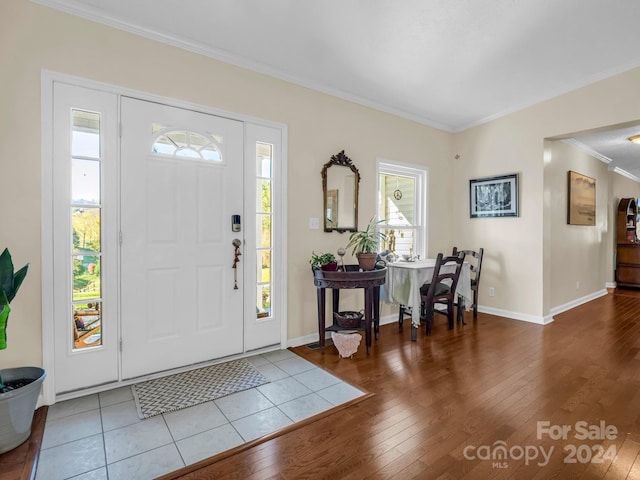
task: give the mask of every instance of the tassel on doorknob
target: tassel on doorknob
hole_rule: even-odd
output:
[[[234,290],[238,290],[237,279],[237,265],[240,261],[239,257],[241,254],[239,249],[241,245],[241,241],[239,239],[235,239],[231,242],[234,247],[234,259],[232,267],[234,270]]]

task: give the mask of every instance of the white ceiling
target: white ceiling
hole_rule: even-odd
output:
[[[452,132],[460,131],[640,65],[640,0],[320,0],[33,0],[38,3],[148,37]],[[580,140],[589,147],[604,147],[611,139],[585,137]],[[632,155],[639,165],[634,174],[640,179],[640,154]],[[613,158],[621,153],[612,149],[603,155]],[[631,161],[628,152],[624,161]]]

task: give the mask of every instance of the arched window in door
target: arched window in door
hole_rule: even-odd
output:
[[[220,146],[223,142],[223,138],[212,134],[203,134],[191,131],[166,129],[159,125],[154,125],[154,132],[158,134],[151,151],[156,154],[178,157],[188,158],[219,163],[223,163],[223,159]]]

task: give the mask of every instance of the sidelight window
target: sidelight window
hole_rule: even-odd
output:
[[[256,147],[256,216],[257,282],[256,313],[258,318],[271,317],[272,259],[272,179],[273,145],[257,142]]]
[[[101,214],[102,208],[101,185],[101,168],[102,164],[100,126],[101,114],[72,108],[71,113],[71,203],[70,207],[71,225],[71,265],[73,284],[71,301],[73,314],[72,323],[74,349],[82,349],[102,345],[102,268],[102,243]]]

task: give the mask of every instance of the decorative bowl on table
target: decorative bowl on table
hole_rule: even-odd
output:
[[[341,312],[334,312],[334,317],[336,321],[341,328],[355,328],[359,327],[363,316],[363,312],[353,311],[345,311]]]

